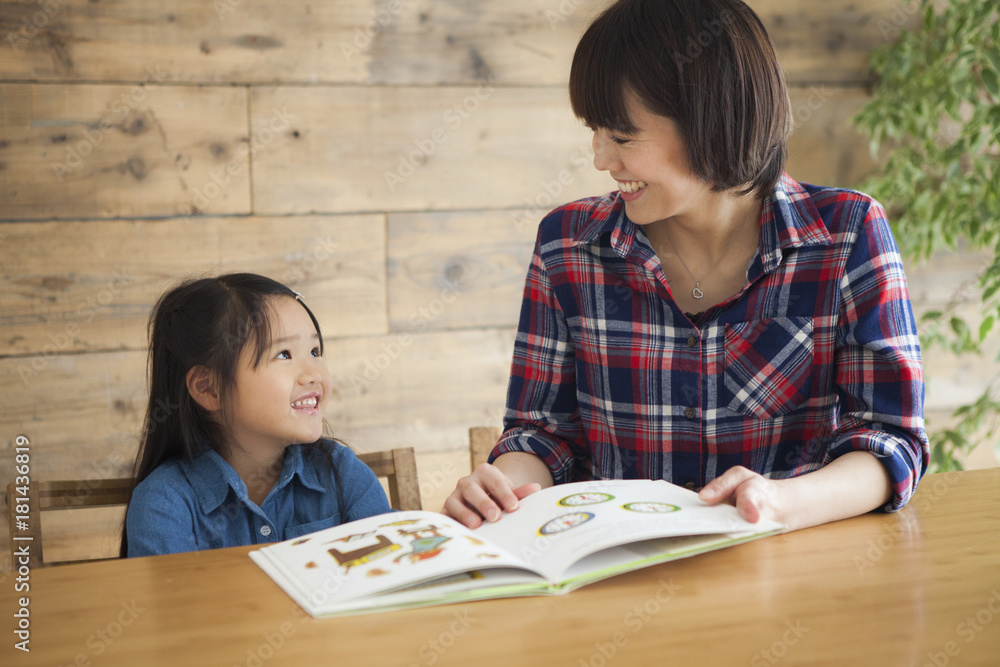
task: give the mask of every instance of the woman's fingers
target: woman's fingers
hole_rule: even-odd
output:
[[[503,511],[515,511],[518,506],[518,500],[540,489],[538,484],[527,484],[513,490],[510,480],[495,466],[485,463],[479,465],[470,475],[460,479],[455,490],[446,501],[442,511],[470,528],[476,528],[485,520],[491,522],[498,521]]]

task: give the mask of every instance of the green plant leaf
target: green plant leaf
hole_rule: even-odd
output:
[[[984,69],[980,72],[980,76],[986,89],[995,100],[1000,100],[1000,80],[996,71],[988,69]]]
[[[993,315],[989,315],[981,322],[979,329],[979,340],[981,344],[984,341],[992,330],[995,323],[995,318]]]
[[[859,188],[877,198],[887,211],[901,254],[914,262],[957,247],[973,251],[984,249],[993,255],[988,269],[979,272],[974,293],[966,291],[943,307],[925,313],[919,321],[920,344],[925,348],[937,346],[954,354],[982,354],[981,347],[996,339],[1000,323],[1000,19],[1000,17],[996,0],[920,0],[922,22],[901,32],[898,41],[874,48],[869,63],[875,82],[872,95],[854,120],[868,141],[873,158],[883,166]],[[959,425],[931,434],[933,466],[940,470],[961,469],[961,458],[986,431],[1000,424],[1000,402],[987,394],[959,410]],[[967,312],[978,305],[979,313]]]

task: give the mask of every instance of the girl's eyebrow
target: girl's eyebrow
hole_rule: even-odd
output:
[[[297,334],[276,339],[272,341],[272,345],[278,345],[298,340],[301,336]],[[317,339],[317,341],[320,337],[318,331],[308,338]]]

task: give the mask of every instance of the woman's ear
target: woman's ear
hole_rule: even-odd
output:
[[[186,384],[188,392],[195,402],[208,412],[217,412],[222,408],[218,390],[212,374],[205,366],[199,365],[191,368],[186,375]]]

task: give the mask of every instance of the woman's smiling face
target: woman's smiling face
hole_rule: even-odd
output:
[[[598,170],[607,171],[616,181],[626,203],[626,212],[630,220],[640,226],[675,216],[697,211],[705,194],[711,193],[711,186],[694,175],[689,166],[686,145],[673,119],[652,113],[641,104],[634,94],[628,93],[626,103],[630,120],[637,130],[632,134],[624,134],[602,127],[594,128],[593,145],[595,166]]]

